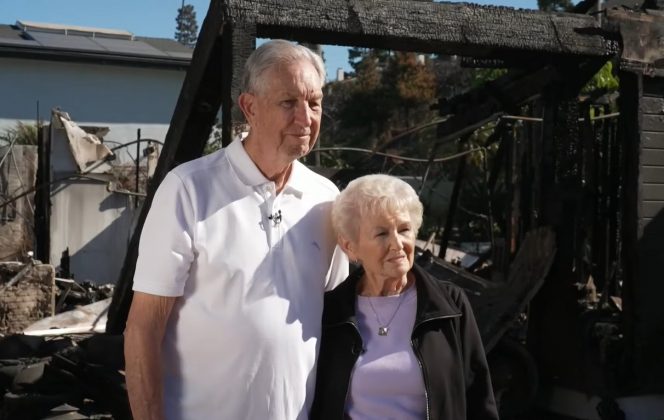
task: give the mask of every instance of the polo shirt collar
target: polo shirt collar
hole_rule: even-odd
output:
[[[226,148],[228,158],[239,178],[246,185],[254,187],[263,185],[272,182],[264,176],[250,157],[243,146],[242,141],[236,139]],[[304,173],[306,169],[299,161],[293,161],[290,175],[282,192],[292,193],[301,198],[306,186],[306,177]]]
[[[296,160],[292,164],[291,172],[289,178],[283,191],[286,192],[292,193],[300,198],[304,192],[306,188],[306,181],[307,177],[305,173],[307,170],[303,164]]]

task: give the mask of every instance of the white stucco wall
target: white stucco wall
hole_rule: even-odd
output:
[[[57,62],[0,57],[0,129],[14,126],[17,120],[32,123],[36,122],[38,106],[42,121],[48,125],[51,108],[56,107],[67,112],[78,125],[108,126],[111,130],[105,140],[124,143],[136,138],[136,131],[140,127],[142,138],[164,140],[186,71],[99,64]]]
[[[110,131],[104,138],[110,147],[116,146],[110,142],[125,143],[136,139],[137,129],[141,128],[141,137],[164,141],[186,71],[98,64],[56,62],[10,58],[0,58],[0,129],[15,127],[16,121],[35,123],[37,116],[37,106],[44,126],[51,122],[51,109],[57,107],[68,113],[74,122],[81,126],[94,126],[109,127]],[[50,255],[51,263],[58,267],[63,250],[69,249],[71,270],[77,280],[95,283],[111,283],[117,280],[138,211],[127,196],[108,192],[105,182],[111,179],[110,175],[96,174],[97,181],[75,178],[56,183],[51,186],[51,230]],[[77,172],[63,129],[51,131],[52,150],[51,167],[53,179],[59,179]],[[135,146],[120,151],[132,159],[135,154]],[[116,163],[123,157],[119,154]]]

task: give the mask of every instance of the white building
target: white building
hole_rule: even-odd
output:
[[[57,107],[68,112],[72,119],[82,126],[104,126],[111,129],[105,140],[122,143],[135,139],[138,127],[142,130],[142,137],[163,140],[167,130],[193,50],[169,39],[142,38],[125,31],[17,21],[15,25],[0,25],[0,90],[2,97],[0,104],[0,129],[14,126],[19,121],[35,123],[38,112],[42,120],[49,122],[51,108]]]
[[[63,119],[51,110],[57,108],[66,112],[79,127],[95,127],[93,134],[103,133],[104,144],[112,149],[135,140],[139,128],[143,139],[164,141],[193,50],[169,39],[139,38],[125,31],[46,24],[19,21],[14,25],[0,25],[0,131],[15,127],[17,120],[32,125],[39,119],[45,125],[52,124],[46,131],[50,144],[50,187],[47,191],[50,205],[47,246],[49,262],[57,267],[65,250],[70,254],[70,270],[77,280],[98,283],[116,282],[138,212],[135,188],[119,191],[111,185],[118,178],[104,161],[80,165],[74,159],[73,134],[62,127]],[[137,145],[116,150],[113,165],[130,164],[135,160]],[[140,144],[139,157],[144,167],[149,158],[142,155],[147,144]],[[4,195],[17,194],[22,191],[8,191]],[[138,192],[144,191],[144,178]]]

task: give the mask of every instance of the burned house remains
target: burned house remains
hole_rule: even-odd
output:
[[[201,156],[221,107],[223,143],[229,144],[240,115],[233,101],[237,96],[241,66],[260,38],[286,38],[294,41],[462,56],[466,66],[506,68],[506,74],[460,95],[439,100],[436,108],[441,118],[431,150],[444,143],[456,143],[461,151],[468,150],[466,139],[474,130],[492,123],[492,132],[483,146],[497,145],[495,154],[488,160],[483,188],[486,195],[488,234],[491,245],[470,267],[451,264],[444,259],[458,215],[459,191],[466,179],[463,162],[470,155],[461,153],[439,250],[422,252],[419,259],[432,273],[467,289],[488,353],[502,418],[531,418],[535,409],[581,418],[620,419],[658,418],[664,410],[664,334],[663,285],[660,266],[664,253],[664,95],[664,3],[660,0],[621,4],[581,1],[572,13],[555,13],[457,3],[440,3],[397,0],[327,0],[313,3],[301,0],[212,0],[206,17],[137,226],[132,237],[108,314],[107,335],[122,334],[132,296],[131,289],[140,233],[155,190],[167,172],[176,165]],[[581,95],[581,90],[606,62],[612,62],[621,83],[617,96],[595,91]],[[495,200],[499,178],[505,189],[506,204],[498,206]],[[341,183],[346,181],[339,172],[331,177]]]

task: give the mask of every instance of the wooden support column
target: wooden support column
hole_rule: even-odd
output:
[[[222,146],[227,146],[232,140],[238,127],[243,123],[244,119],[235,102],[240,94],[241,86],[241,79],[244,72],[243,67],[247,58],[255,48],[256,26],[250,22],[239,22],[235,23],[227,23],[224,28],[222,51],[223,58],[221,75],[222,91],[230,94],[223,94],[222,103]]]
[[[623,207],[622,235],[623,239],[622,249],[624,265],[623,303],[624,321],[624,328],[626,343],[626,356],[628,365],[634,368],[636,355],[635,340],[635,295],[638,283],[639,273],[637,243],[639,232],[639,182],[640,137],[641,127],[638,105],[642,90],[642,75],[630,72],[620,72],[620,88],[619,107],[621,114],[618,137],[624,146]]]
[[[37,131],[38,141],[38,159],[36,179],[35,206],[34,222],[35,226],[36,252],[35,258],[46,264],[50,263],[50,227],[51,205],[50,199],[51,185],[51,142],[51,134],[54,129],[51,123],[48,128],[39,126]]]
[[[464,155],[458,160],[457,172],[452,192],[444,229],[440,244],[439,252],[438,256],[444,260],[454,224],[454,220],[456,213],[463,183],[464,181],[467,163],[468,155]],[[469,137],[468,135],[459,140],[458,151],[461,152],[466,148]]]
[[[580,348],[571,344],[578,342],[580,335],[578,293],[575,285],[579,280],[576,265],[579,261],[577,243],[578,200],[580,184],[578,114],[576,95],[572,96],[559,85],[553,85],[544,95],[542,136],[541,205],[541,223],[555,230],[558,253],[546,281],[531,305],[528,329],[528,345],[538,364],[543,386],[557,385],[585,391],[584,362]]]

